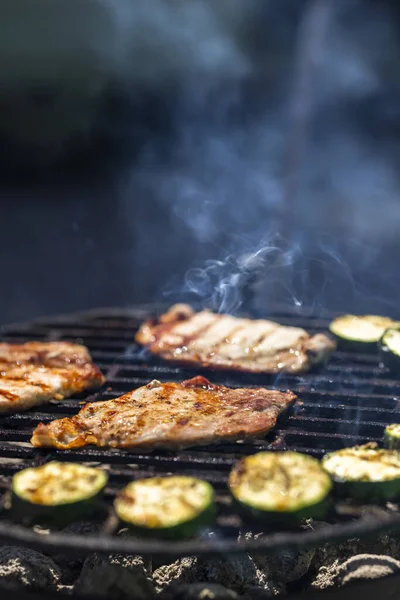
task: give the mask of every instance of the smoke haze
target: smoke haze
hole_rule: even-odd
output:
[[[293,1],[160,1],[101,1],[89,3],[105,27],[91,30],[91,69],[98,59],[103,67],[99,78],[82,77],[82,103],[102,112],[103,93],[110,87],[123,91],[125,109],[103,117],[101,127],[115,138],[122,156],[110,173],[95,173],[95,180],[75,188],[53,183],[22,194],[14,190],[3,195],[7,217],[0,225],[4,253],[14,257],[5,268],[11,287],[8,302],[1,307],[4,320],[19,320],[39,314],[110,304],[114,305],[157,300],[172,301],[188,295],[218,310],[234,311],[242,306],[250,278],[254,292],[253,305],[265,314],[273,301],[322,309],[396,311],[396,291],[400,282],[397,266],[400,215],[398,66],[400,43],[398,11],[393,3],[352,0],[330,1],[330,13],[320,53],[313,58],[311,111],[303,142],[295,195],[284,202],[287,145],[290,133],[297,60],[296,41],[306,2]],[[11,218],[25,244],[19,245],[5,223]],[[66,128],[57,140],[52,136],[50,148],[65,148]],[[35,108],[29,107],[29,122],[41,123]],[[56,89],[69,89],[68,77],[60,77]],[[83,109],[80,128],[92,129]],[[77,104],[65,102],[65,111],[77,111]],[[16,266],[24,273],[23,280],[15,281]],[[49,75],[41,70],[37,78],[44,83]],[[30,253],[26,251],[26,240],[32,240]],[[80,292],[71,294],[71,283]]]

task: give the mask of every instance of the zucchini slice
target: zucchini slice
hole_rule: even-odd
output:
[[[398,323],[387,317],[372,315],[359,316],[353,315],[344,315],[333,320],[330,324],[329,328],[330,332],[334,334],[337,339],[339,348],[350,351],[364,352],[375,351],[378,343],[386,329],[397,325]]]
[[[330,504],[329,498],[332,486],[330,478],[322,468],[318,460],[303,454],[288,451],[286,452],[261,452],[245,458],[235,465],[229,476],[228,485],[235,502],[244,519],[257,520],[291,526],[299,524],[305,518],[322,518],[326,513]]]
[[[40,523],[62,526],[87,515],[93,515],[101,506],[101,494],[108,481],[108,475],[102,470],[75,463],[66,463],[53,461],[39,467],[25,469],[14,475],[12,482],[11,505],[11,513],[14,520],[27,524]]]
[[[400,450],[400,424],[391,424],[385,428],[384,435],[384,444],[385,448],[392,450]]]
[[[381,361],[382,365],[388,368],[393,372],[400,372],[400,324],[395,327],[391,327],[384,332],[380,341]]]
[[[379,449],[376,443],[371,443],[366,445],[343,449],[326,455],[322,461],[322,466],[330,475],[334,483],[334,491],[340,496],[348,497],[367,503],[379,503],[400,498],[400,452],[384,449]]]
[[[192,537],[202,528],[213,524],[215,520],[215,508],[214,491],[210,483],[188,476],[171,476],[167,477],[157,477],[134,481],[124,488],[114,501],[114,507],[118,518],[139,535],[160,537],[170,539]]]

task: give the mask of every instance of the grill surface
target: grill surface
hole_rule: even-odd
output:
[[[207,377],[212,381],[234,387],[265,385],[283,390],[290,389],[298,394],[299,400],[291,414],[285,417],[265,440],[249,443],[228,443],[213,447],[209,450],[193,448],[176,453],[159,451],[143,454],[89,448],[69,451],[38,450],[31,447],[29,440],[33,428],[40,422],[75,414],[85,402],[116,397],[156,378],[162,381],[184,379],[199,373],[193,370],[171,367],[147,355],[133,342],[135,330],[152,309],[139,308],[124,311],[109,309],[8,327],[2,330],[2,341],[16,343],[31,340],[69,340],[81,342],[88,346],[95,362],[101,367],[107,378],[106,388],[98,392],[43,406],[30,412],[0,417],[0,487],[5,491],[9,488],[10,478],[16,471],[51,459],[84,461],[109,465],[110,481],[106,496],[110,502],[120,488],[134,478],[158,474],[178,473],[193,474],[212,483],[217,490],[218,510],[217,528],[195,540],[176,542],[149,541],[112,535],[112,518],[105,521],[102,534],[87,537],[54,532],[46,536],[9,523],[5,511],[0,522],[0,537],[1,541],[73,552],[107,551],[180,556],[193,554],[247,551],[266,551],[286,547],[298,547],[396,529],[400,529],[400,517],[395,509],[338,505],[332,522],[313,529],[266,533],[257,537],[241,535],[237,542],[238,532],[245,533],[230,503],[225,484],[229,469],[242,456],[264,449],[289,449],[320,457],[326,452],[350,445],[381,440],[385,425],[400,421],[400,382],[379,366],[378,356],[336,352],[328,365],[316,373],[299,376],[283,376],[249,375],[237,373],[207,372]],[[301,326],[312,332],[326,330],[329,320],[281,312],[268,316],[283,324]]]

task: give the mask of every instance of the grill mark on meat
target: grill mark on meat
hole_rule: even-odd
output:
[[[214,348],[227,341],[230,336],[234,335],[236,331],[240,330],[243,326],[243,320],[240,320],[227,316],[216,317],[216,320],[209,328],[202,332],[198,337],[193,339],[188,348],[189,351],[200,352],[202,350],[209,354],[212,354]]]
[[[263,330],[265,327],[265,323],[268,323],[269,331],[260,332],[253,338],[248,336],[249,329],[251,330],[255,324],[251,320],[247,320],[247,325],[241,326],[238,331],[234,332],[230,339],[227,339],[225,344],[222,344],[216,348],[213,348],[213,353],[218,354],[226,358],[226,360],[231,360],[243,357],[243,348],[248,358],[256,353],[256,346],[274,333],[278,327],[275,323],[267,322],[259,322],[264,324]],[[241,345],[241,342],[245,342],[246,346]],[[261,328],[259,324],[257,328]]]
[[[179,354],[187,352],[189,347],[197,340],[213,326],[214,322],[218,319],[217,315],[208,314],[200,313],[207,318],[206,323],[203,323],[190,334],[185,334],[179,333],[179,328],[182,327],[182,322],[175,327],[171,324],[163,325],[164,330],[161,336],[157,335],[151,349],[152,352],[156,352],[162,349],[165,345],[169,345],[175,339],[176,342],[175,353]]]
[[[269,335],[263,338],[259,344],[254,349],[254,353],[261,353],[265,350],[280,351],[296,347],[299,345],[299,340],[308,336],[307,332],[303,329],[291,327],[279,327]]]
[[[0,364],[9,365],[9,364],[59,366],[62,367],[72,364],[83,365],[91,360],[88,350],[84,346],[65,341],[55,342],[37,342],[33,341],[22,344],[16,344],[0,343]]]
[[[196,377],[182,383],[159,383],[157,387],[144,386],[117,399],[86,405],[74,417],[59,419],[47,424],[39,424],[33,433],[31,441],[35,447],[53,447],[65,449],[93,444],[102,447],[116,447],[134,449],[153,449],[158,447],[174,449],[196,445],[213,444],[228,440],[259,438],[274,427],[279,414],[291,406],[297,397],[291,392],[284,393],[263,388],[249,389],[233,389],[213,384],[203,377]],[[169,405],[164,401],[169,398]]]
[[[7,390],[0,388],[0,396],[3,396],[8,400],[12,402],[14,402],[19,399],[19,396],[16,394],[12,393]]]
[[[67,342],[28,342],[24,344],[0,344],[0,413],[22,411],[38,405],[44,404],[53,399],[60,400],[89,388],[102,385],[105,380],[100,370],[92,364],[90,354],[84,346]]]
[[[44,383],[32,381],[29,377],[29,375],[28,375],[21,377],[13,376],[9,375],[5,375],[6,381],[25,382],[30,384],[28,385],[32,385],[44,391],[49,391],[52,389],[51,386]]]
[[[299,373],[308,371],[313,365],[327,360],[335,348],[335,343],[327,336],[323,334],[309,335],[304,329],[282,326],[271,321],[242,319],[224,315],[213,315],[214,319],[213,324],[198,332],[191,341],[186,339],[184,343],[174,344],[174,339],[158,329],[159,325],[149,325],[149,322],[143,324],[136,336],[136,341],[149,347],[150,351],[166,360],[172,361],[178,364],[192,366],[201,366],[207,368],[233,370],[260,373],[277,373],[282,372]],[[187,306],[184,312],[180,305],[180,327],[182,327],[182,314],[184,313],[189,326],[192,319],[212,315],[208,310],[196,314]],[[173,327],[176,308],[172,308],[160,318],[164,326]],[[214,333],[221,331],[220,338]],[[224,328],[227,324],[226,336]]]

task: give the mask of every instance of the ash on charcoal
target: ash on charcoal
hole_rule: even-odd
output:
[[[340,544],[325,544],[317,549],[312,564],[313,571],[318,571],[321,567],[326,567],[332,564],[336,561],[342,562],[347,559],[360,554],[365,554],[388,555],[396,559],[400,560],[400,540],[390,535],[385,535],[378,538],[364,540],[354,539],[350,539]],[[316,526],[322,526],[319,522]]]
[[[255,585],[259,585],[259,580],[256,566],[248,554],[242,554],[237,556],[222,556],[217,559],[209,559],[205,558],[200,560],[200,567],[204,574],[204,581],[212,583],[219,583],[240,593],[243,592],[246,586]]]
[[[82,595],[88,595],[93,597],[104,598],[108,600],[147,600],[153,600],[154,596],[154,589],[142,569],[125,568],[120,565],[112,564],[108,564],[106,568],[98,564],[94,569],[83,569],[80,577],[74,587],[74,593]]]
[[[84,563],[82,570],[81,575],[85,576],[89,573],[95,570],[107,569],[109,566],[118,567],[125,570],[131,570],[135,572],[140,571],[147,577],[150,578],[150,573],[148,568],[148,564],[141,556],[125,554],[111,554],[107,556],[97,554],[93,554],[88,556]]]
[[[286,584],[291,583],[298,580],[308,573],[312,561],[315,553],[314,549],[305,549],[301,550],[286,550],[275,554],[263,555],[254,555],[253,559],[258,568],[264,572],[273,581]]]
[[[151,561],[140,556],[127,554],[119,554],[101,555],[96,553],[87,557],[84,563],[78,580],[75,585],[74,591],[83,595],[87,594],[119,600],[127,598],[134,598],[138,600],[147,600],[154,597],[154,586],[151,579]],[[117,534],[124,537],[131,535],[126,530],[122,530]]]
[[[335,583],[335,579],[340,563],[338,559],[336,559],[330,564],[325,566],[321,565],[314,580],[313,580],[310,587],[322,590],[333,587]]]
[[[212,583],[219,583],[235,591],[240,594],[246,593],[249,588],[258,587],[268,592],[273,596],[285,591],[284,586],[271,580],[268,574],[258,567],[253,560],[247,553],[236,556],[224,556],[217,559],[201,559],[199,562],[199,570],[203,580]]]
[[[268,600],[277,596],[283,593],[274,589],[264,589],[259,587],[251,586],[247,588],[246,587],[246,591],[244,595],[240,596],[240,600]]]
[[[63,554],[51,555],[52,560],[60,567],[62,574],[62,584],[67,585],[73,584],[79,576],[81,570],[86,558],[86,554],[81,554],[78,552],[74,554]],[[86,536],[95,534],[100,531],[100,526],[91,522],[85,522],[77,522],[67,526],[62,531],[69,534],[77,534]]]
[[[150,577],[153,569],[152,558],[148,557],[145,558],[140,556],[134,555],[124,555],[114,554],[109,556],[109,560],[110,560],[114,563],[118,563],[124,566],[135,566],[142,565],[145,571],[146,576]],[[119,531],[117,535],[121,537],[127,537],[131,538],[131,539],[135,537],[129,529],[125,528]]]
[[[387,556],[362,554],[351,558],[341,565],[338,570],[335,580],[335,584],[341,587],[353,582],[363,580],[376,579],[393,574],[400,571],[400,561]]]
[[[341,587],[357,581],[376,579],[399,572],[400,572],[400,561],[388,556],[381,555],[359,554],[341,562],[337,559],[330,565],[321,567],[311,587],[321,589],[337,586]]]
[[[73,592],[73,585],[67,585],[61,584],[57,586],[57,592],[61,593],[65,595],[71,595]]]
[[[198,582],[200,578],[198,575],[198,559],[195,557],[184,557],[171,563],[160,566],[153,571],[152,577],[157,592],[160,592],[164,590],[169,586],[174,586],[180,584],[188,584]]]
[[[241,594],[254,587],[260,587],[272,597],[285,591],[284,586],[271,582],[268,578],[254,563],[248,553],[238,556],[214,558],[207,559],[203,558],[189,557],[177,560],[172,563],[158,567],[153,573],[153,579],[157,592],[163,592],[161,598],[174,598],[173,594],[180,588],[184,586],[188,588],[190,583],[196,585],[200,582],[211,589],[215,586],[221,586],[226,589],[237,594]]]
[[[364,554],[383,556],[387,555],[395,559],[400,559],[400,540],[392,535],[388,534],[379,537],[361,540],[359,539],[350,539],[340,544],[325,544],[317,549],[311,565],[310,572],[311,588],[323,589],[337,585],[336,577],[339,569],[347,560]],[[326,526],[326,523],[314,522],[314,527]]]
[[[267,580],[270,587],[275,587],[278,593],[284,593],[286,584],[296,581],[301,578],[308,572],[315,553],[315,549],[301,549],[299,550],[287,550],[277,553],[264,555],[258,554],[250,555],[256,567],[259,574],[262,573],[263,578]],[[262,533],[256,534],[247,532],[242,536],[246,539],[257,538],[263,535]]]
[[[19,547],[9,546],[4,546],[0,548],[0,585],[12,588],[16,588],[47,589],[47,590],[56,589],[61,580],[61,571],[53,560],[33,550]]]
[[[236,600],[240,597],[232,590],[230,590],[219,584],[197,583],[195,584],[187,584],[170,587],[163,592],[158,596],[159,600]]]

